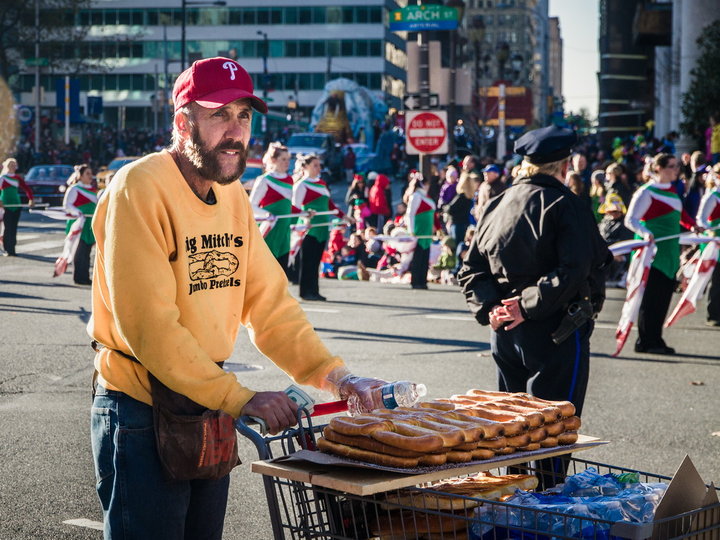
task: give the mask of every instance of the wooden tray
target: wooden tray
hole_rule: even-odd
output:
[[[332,489],[360,496],[365,496],[420,484],[526,462],[590,449],[608,443],[597,438],[579,434],[578,440],[574,445],[561,446],[529,452],[519,452],[506,456],[499,456],[491,459],[459,464],[451,464],[440,467],[409,470],[395,469],[351,461],[337,456],[306,450],[271,460],[253,462],[251,470],[257,473]]]

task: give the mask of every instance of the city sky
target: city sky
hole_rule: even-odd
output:
[[[599,21],[599,9],[598,0],[550,0],[549,7],[550,16],[558,16],[560,20],[561,35],[563,40],[563,92],[565,99],[565,111],[577,112],[583,107],[588,109],[593,117],[597,117],[598,103],[597,73],[599,69],[598,37]]]

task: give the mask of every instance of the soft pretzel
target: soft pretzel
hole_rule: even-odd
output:
[[[558,437],[552,436],[553,437],[548,437],[544,440],[540,442],[541,447],[544,448],[548,448],[555,447],[559,445],[559,441]]]
[[[337,432],[345,435],[356,436],[368,435],[375,431],[392,429],[392,425],[389,421],[381,419],[375,416],[363,415],[359,415],[354,417],[336,417],[332,418],[329,424],[332,429]]]
[[[433,410],[447,411],[451,411],[455,409],[454,405],[450,403],[436,400],[428,402],[422,402],[417,404],[417,407],[422,408],[427,408]]]
[[[541,443],[531,443],[523,447],[519,447],[518,450],[521,451],[532,451],[539,450],[541,447]]]
[[[548,424],[545,424],[541,427],[546,430],[547,435],[553,437],[558,435],[566,430],[564,420]]]
[[[528,446],[531,442],[529,434],[525,434],[512,437],[506,437],[507,446],[515,448],[519,448]]]
[[[477,442],[477,448],[494,449],[492,450],[503,448],[507,446],[508,437],[497,437],[492,439],[484,439]]]
[[[471,451],[473,460],[481,460],[490,459],[495,456],[495,451],[490,449],[484,448],[478,448]]]
[[[361,461],[372,463],[384,466],[404,468],[414,468],[418,466],[419,458],[400,457],[383,454],[377,452],[351,447],[343,444],[332,442],[320,436],[317,440],[318,448],[322,451]]]
[[[473,456],[472,451],[461,451],[453,449],[447,452],[447,458],[448,462],[455,463],[465,463],[473,460]]]
[[[576,443],[578,439],[578,433],[575,431],[569,431],[558,435],[558,445],[570,445]]]
[[[388,430],[380,430],[372,432],[370,436],[379,442],[400,448],[426,453],[436,452],[453,444],[446,445],[446,439],[438,432],[431,430],[405,422],[398,421],[390,422],[391,428]]]
[[[505,435],[508,428],[511,432],[518,431],[512,434],[517,434],[523,431],[523,425],[515,426],[505,422],[500,422],[483,418],[469,414],[463,414],[467,411],[461,409],[453,412],[447,412],[440,414],[440,418],[463,422],[467,422],[471,424],[480,426],[483,430],[484,438],[492,438]]]
[[[545,418],[540,412],[530,409],[525,409],[521,412],[517,410],[519,407],[510,405],[504,406],[498,402],[488,401],[482,401],[477,397],[460,395],[451,397],[450,401],[456,403],[461,408],[466,408],[471,411],[473,416],[479,416],[485,418],[502,422],[509,422],[518,421],[526,423],[531,428],[539,427],[545,422]]]
[[[446,464],[448,460],[448,452],[440,452],[442,453],[431,454],[427,454],[423,455],[418,458],[418,464],[422,466],[433,466],[431,467],[441,466]]]
[[[571,416],[571,417],[563,419],[562,423],[563,421],[565,431],[577,431],[581,426],[581,419],[576,416]]]
[[[329,441],[346,445],[366,450],[374,451],[379,453],[392,455],[398,457],[421,457],[427,454],[410,450],[403,449],[384,444],[368,436],[350,436],[334,431],[330,426],[326,426],[323,430],[323,436]]]
[[[551,406],[559,408],[561,410],[563,418],[575,416],[576,410],[575,406],[569,401],[553,401],[547,400],[525,393],[512,394],[528,402],[533,402],[539,405]]]
[[[442,413],[430,410],[421,410],[401,407],[392,411],[409,412],[429,421],[439,424],[445,424],[464,431],[466,442],[475,441],[487,436],[485,427],[481,422],[477,422],[474,418],[446,412]],[[488,429],[491,433],[493,430]]]
[[[527,432],[528,437],[529,436],[531,443],[539,442],[545,439],[548,435],[547,431],[544,426],[542,427],[536,428]]]
[[[463,416],[470,416],[477,419],[493,422],[495,424],[488,424],[488,428],[498,429],[502,428],[502,433],[498,432],[495,436],[504,434],[510,436],[514,436],[526,431],[530,428],[529,422],[525,418],[514,413],[505,413],[500,411],[477,408],[478,403],[470,400],[457,400],[458,407],[454,412]],[[493,438],[493,435],[486,431],[486,437]],[[448,403],[455,402],[451,397],[452,401],[448,400]],[[499,426],[494,425],[499,423]]]
[[[462,443],[476,441],[483,437],[482,427],[467,425],[467,429],[463,429],[455,425],[436,421],[436,416],[428,412],[409,412],[405,410],[386,410],[380,409],[372,412],[373,415],[391,420],[393,423],[402,422],[428,429],[437,432],[445,441],[444,447],[452,447]]]
[[[560,410],[551,408],[540,410],[530,408],[498,401],[480,401],[475,405],[480,408],[513,413],[523,416],[528,422],[531,428],[538,427],[544,423],[557,421],[560,417]]]
[[[467,392],[467,395],[486,401],[494,402],[521,407],[542,412],[546,419],[546,422],[551,422],[553,416],[557,415],[557,419],[561,419],[564,415],[558,404],[562,404],[564,412],[574,412],[574,406],[569,402],[558,402],[540,401],[534,399],[534,396],[524,393],[506,393],[472,389]]]

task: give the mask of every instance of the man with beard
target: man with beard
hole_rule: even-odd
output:
[[[103,507],[105,538],[220,539],[222,532],[231,469],[238,464],[234,419],[245,414],[261,419],[272,434],[296,423],[297,405],[283,392],[255,392],[243,386],[233,373],[224,371],[221,364],[231,356],[240,325],[248,327],[255,345],[296,382],[331,391],[343,399],[355,394],[368,409],[376,408],[371,391],[385,382],[351,375],[341,359],[331,355],[312,328],[296,300],[289,295],[286,275],[267,247],[256,224],[249,200],[238,179],[244,171],[253,110],[267,112],[266,103],[254,96],[251,78],[241,65],[224,57],[198,61],[179,76],[172,91],[175,108],[171,148],[145,157],[120,170],[98,204],[93,226],[98,245],[93,284],[93,312],[88,328],[96,351],[91,433],[98,494]]]

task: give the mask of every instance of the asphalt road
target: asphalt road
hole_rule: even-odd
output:
[[[97,526],[102,517],[94,489],[94,475],[89,442],[90,383],[92,355],[85,330],[91,308],[89,288],[74,285],[69,274],[52,279],[52,263],[62,248],[63,223],[26,215],[21,222],[18,257],[0,259],[0,539],[101,539]],[[584,454],[588,459],[670,476],[685,455],[689,453],[705,481],[720,482],[720,333],[703,325],[704,305],[665,334],[668,342],[680,352],[677,356],[665,357],[635,354],[629,345],[618,359],[610,356],[624,291],[612,289],[592,340],[592,370],[581,431],[611,442]],[[406,286],[324,280],[320,285],[329,302],[304,304],[309,318],[332,351],[342,356],[355,373],[389,379],[409,379],[426,383],[430,398],[446,396],[473,388],[496,389],[494,365],[488,353],[489,332],[472,321],[456,288],[431,284],[429,291],[413,291]],[[255,449],[244,438],[241,442],[242,465],[233,471],[225,538],[269,539],[270,526],[260,477],[250,472],[250,464],[257,456]],[[242,333],[230,363],[245,385],[258,390],[282,389],[290,380],[261,355]],[[332,398],[306,389],[321,402]]]

